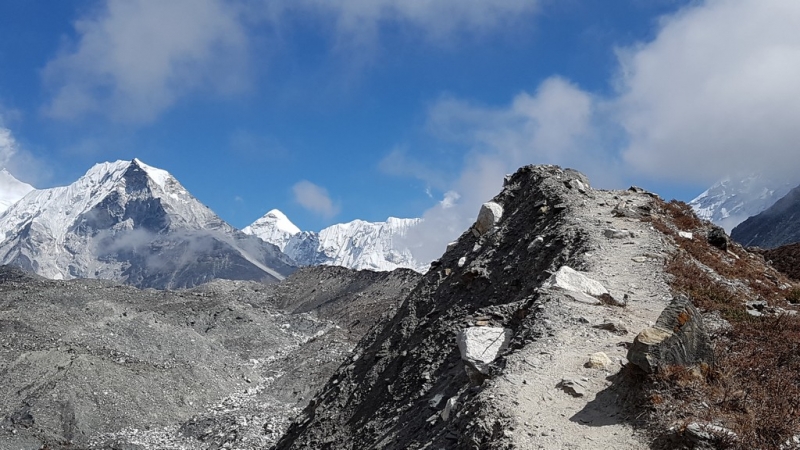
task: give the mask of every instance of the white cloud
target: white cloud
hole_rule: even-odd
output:
[[[797,124],[800,108],[800,3],[781,0],[709,0],[697,3],[661,20],[655,39],[620,51],[620,76],[614,80],[616,92],[606,98],[593,96],[558,76],[544,81],[535,94],[521,93],[507,106],[483,108],[455,98],[440,99],[429,111],[428,130],[439,140],[452,142],[468,149],[459,177],[445,188],[461,195],[458,201],[445,200],[424,212],[425,224],[410,235],[409,244],[420,243],[414,254],[423,261],[439,257],[447,242],[468,228],[478,212],[479,205],[499,192],[503,176],[526,164],[556,164],[584,171],[596,186],[623,187],[623,181],[651,177],[670,182],[711,183],[731,173],[766,172],[778,180],[791,173],[797,183],[800,164],[800,128]]]
[[[306,180],[302,180],[294,185],[292,189],[295,201],[309,211],[326,219],[329,219],[337,215],[340,209],[331,199],[326,189]]]
[[[429,191],[430,187],[440,189],[445,187],[445,174],[440,170],[433,168],[428,165],[409,156],[407,151],[402,148],[395,148],[379,162],[378,168],[383,173],[394,176],[415,178],[426,183],[427,186],[426,191],[430,197]]]
[[[0,168],[5,168],[16,178],[22,181],[36,186],[46,181],[51,175],[50,171],[43,162],[34,157],[31,153],[22,148],[15,138],[11,130],[4,127],[2,117],[0,117]]]
[[[621,52],[620,98],[615,101],[620,121],[627,131],[630,144],[624,151],[624,159],[632,169],[673,181],[711,182],[733,172],[766,170],[776,176],[782,171],[796,172],[800,164],[800,127],[797,123],[800,108],[800,2],[781,0],[710,0],[696,4],[664,20],[654,41]]]
[[[302,0],[293,3],[305,7],[312,7],[316,10],[335,14],[338,31],[364,38],[373,38],[379,26],[383,23],[392,21],[411,26],[421,31],[429,38],[437,40],[450,38],[457,30],[465,30],[473,32],[486,32],[507,26],[511,23],[522,21],[527,15],[538,10],[539,0],[506,0],[500,1],[480,0]]]
[[[222,0],[178,0],[162,1],[140,0],[107,0],[99,13],[78,20],[74,25],[78,38],[73,47],[67,49],[45,67],[44,78],[55,94],[45,112],[60,119],[75,119],[90,113],[110,114],[116,121],[149,122],[187,93],[201,89],[224,93],[239,91],[245,82],[247,42],[244,28],[232,3]]]
[[[416,258],[422,261],[434,259],[442,253],[446,244],[468,228],[475,219],[481,204],[495,196],[501,189],[504,176],[527,164],[561,164],[574,167],[581,167],[601,180],[609,180],[608,168],[614,164],[605,155],[594,153],[600,139],[596,122],[596,103],[590,95],[561,78],[555,77],[543,81],[536,93],[519,93],[508,106],[496,108],[477,106],[454,99],[442,99],[429,110],[428,130],[440,139],[462,143],[470,149],[465,156],[462,170],[441,201],[423,214],[423,223],[410,232],[407,240]]]

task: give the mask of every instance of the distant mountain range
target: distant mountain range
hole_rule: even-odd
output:
[[[428,264],[416,261],[408,248],[402,241],[409,229],[420,223],[421,219],[400,219],[391,217],[385,222],[368,222],[360,220],[330,226],[318,232],[301,232],[280,210],[272,210],[243,230],[277,246],[301,266],[321,265],[342,266],[358,270],[390,271],[399,268],[408,268],[423,272],[427,270]]]
[[[279,281],[295,270],[294,263],[275,246],[233,228],[197,200],[171,174],[136,160],[96,164],[81,178],[69,186],[31,191],[0,215],[0,263],[13,265],[52,279],[91,278],[112,279],[140,287],[177,288],[192,286],[217,278],[268,281]]]
[[[113,279],[140,287],[173,288],[193,286],[217,278],[268,281],[281,280],[298,266],[331,265],[361,270],[388,271],[403,267],[425,273],[429,264],[415,260],[406,241],[407,234],[422,220],[390,218],[383,222],[354,221],[330,226],[318,232],[301,230],[281,211],[274,209],[239,232],[194,198],[170,173],[135,160],[96,164],[81,178],[69,186],[40,190],[18,180],[4,169],[0,173],[0,264],[10,264],[52,279],[89,278]],[[746,245],[769,247],[800,241],[800,230],[794,229],[800,215],[800,191],[791,191],[791,183],[775,181],[763,176],[753,175],[739,179],[723,179],[689,202],[697,214],[731,231],[733,238]]]
[[[785,181],[776,181],[764,175],[752,174],[742,178],[733,178],[729,177],[721,180],[699,195],[689,203],[700,218],[708,220],[722,227],[729,233],[737,225],[749,217],[753,216],[767,209],[791,190],[795,185]]]
[[[96,164],[80,179],[68,186],[39,190],[19,181],[6,171],[0,172],[0,261],[52,279],[90,278],[111,279],[144,288],[178,288],[194,286],[217,278],[240,280],[273,281],[281,280],[301,265],[337,265],[359,270],[366,269],[384,271],[403,267],[425,272],[427,265],[416,262],[401,241],[407,230],[420,220],[390,218],[385,222],[372,223],[359,220],[329,227],[319,232],[303,232],[278,210],[271,211],[241,231],[229,225],[194,197],[169,173],[135,160]]]

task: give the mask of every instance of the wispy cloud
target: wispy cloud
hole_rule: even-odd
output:
[[[246,33],[235,4],[221,0],[175,0],[165,1],[133,0],[107,0],[99,10],[75,23],[77,40],[44,68],[44,79],[53,92],[53,99],[45,108],[46,114],[59,119],[76,119],[92,113],[108,114],[117,121],[143,123],[151,121],[187,93],[201,89],[222,93],[240,91],[247,82],[247,45]]]
[[[306,180],[302,180],[294,185],[292,189],[295,201],[307,210],[325,219],[329,219],[337,215],[340,211],[340,207],[332,201],[329,194],[326,189]]]
[[[4,127],[3,117],[0,115],[0,168],[5,168],[14,176],[22,181],[30,184],[34,186],[40,186],[48,181],[52,173],[45,163],[23,148],[17,141],[9,128]]]
[[[543,82],[535,93],[519,93],[508,106],[486,107],[451,98],[445,98],[434,104],[429,111],[427,128],[437,139],[458,142],[467,147],[461,172],[449,186],[443,199],[424,213],[422,224],[408,234],[407,243],[420,261],[431,260],[440,255],[448,242],[469,227],[476,217],[480,205],[498,193],[502,186],[503,176],[526,164],[537,163],[585,164],[589,159],[595,162],[593,173],[600,178],[606,178],[603,168],[614,163],[593,152],[600,138],[597,125],[596,103],[592,96],[562,78],[554,77]]]
[[[306,27],[313,21],[318,21],[317,29],[327,39],[330,50],[354,61],[369,57],[365,50],[378,48],[383,27],[438,45],[469,36],[507,29],[512,23],[528,25],[525,19],[538,10],[539,0],[507,0],[500,2],[469,0],[406,1],[402,0],[279,0],[267,2],[250,2],[239,0],[103,0],[99,6],[74,22],[75,36],[43,70],[44,81],[53,96],[44,108],[45,115],[62,120],[77,120],[89,115],[102,115],[123,123],[150,123],[184,97],[197,92],[225,95],[250,88],[251,67],[265,64],[270,52],[265,50],[254,55],[254,35],[259,45],[280,45],[283,30],[300,22]],[[358,71],[363,64],[357,62]]]

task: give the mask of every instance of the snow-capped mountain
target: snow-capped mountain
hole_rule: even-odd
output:
[[[18,180],[5,169],[0,169],[0,214],[5,211],[11,206],[31,191],[34,190],[33,186]]]
[[[428,265],[416,261],[402,239],[411,227],[419,223],[421,219],[400,219],[391,217],[385,222],[368,222],[360,220],[330,226],[318,232],[300,231],[284,214],[277,210],[273,210],[242,231],[251,233],[283,249],[284,253],[301,265],[331,265],[342,266],[357,270],[389,271],[399,268],[409,268],[422,272],[427,271]]]
[[[279,210],[273,209],[250,225],[241,230],[242,232],[256,236],[267,242],[274,244],[283,251],[292,236],[300,233],[301,231],[295,224],[290,221],[286,215]]]
[[[737,225],[749,217],[756,215],[773,205],[776,201],[784,196],[794,187],[794,183],[783,181],[777,181],[762,175],[753,174],[740,179],[726,178],[716,183],[689,203],[699,217],[710,221],[722,227],[729,233]]]
[[[168,172],[134,160],[97,164],[75,183],[65,187],[31,191],[0,216],[0,263],[15,265],[43,276],[56,279],[93,278],[113,279],[142,287],[175,288],[195,285],[216,278],[259,280],[279,280],[294,270],[293,262],[272,245],[234,229],[196,199]]]

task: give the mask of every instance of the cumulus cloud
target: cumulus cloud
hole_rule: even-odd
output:
[[[628,135],[629,144],[623,153],[625,162],[633,169],[668,180],[710,183],[730,173],[743,171],[763,171],[778,176],[783,172],[795,172],[800,165],[800,128],[796,123],[800,113],[800,30],[800,2],[777,0],[706,0],[663,20],[656,38],[652,41],[620,52],[619,98],[615,99],[618,116]]]
[[[115,120],[133,122],[149,122],[187,93],[201,89],[224,93],[240,90],[245,82],[247,41],[245,30],[234,4],[221,0],[179,0],[161,1],[139,0],[107,0],[99,12],[80,19],[74,24],[78,40],[45,66],[44,79],[53,90],[54,97],[45,110],[50,116],[60,119],[74,119],[90,113],[110,114]]]
[[[462,170],[440,202],[425,212],[422,224],[410,231],[406,243],[420,261],[435,259],[442,253],[446,244],[468,228],[474,220],[481,205],[499,192],[505,175],[526,164],[560,164],[585,167],[599,179],[608,178],[605,169],[614,163],[595,151],[599,139],[596,104],[592,96],[562,78],[554,77],[544,81],[534,93],[519,93],[508,106],[494,108],[475,105],[457,99],[445,98],[433,105],[429,111],[427,127],[438,139],[462,143],[470,149],[465,155]]]
[[[326,219],[329,219],[337,215],[340,209],[339,206],[332,201],[326,189],[306,180],[302,180],[294,185],[292,189],[295,201],[309,211]]]
[[[468,149],[458,178],[444,188],[460,195],[455,202],[451,195],[424,213],[425,223],[409,235],[409,244],[419,243],[414,255],[424,261],[439,257],[447,242],[471,226],[481,204],[500,191],[503,175],[529,163],[552,163],[584,171],[597,186],[622,187],[633,178],[655,177],[667,182],[710,184],[727,175],[762,172],[779,181],[789,176],[798,183],[800,129],[795,122],[800,110],[800,33],[800,3],[777,0],[709,0],[695,3],[670,16],[662,18],[654,40],[619,50],[619,76],[609,81],[616,89],[606,97],[596,96],[557,76],[544,81],[535,93],[519,93],[510,104],[497,107],[479,107],[461,99],[443,98],[430,109],[427,127],[436,140],[456,143]]]

